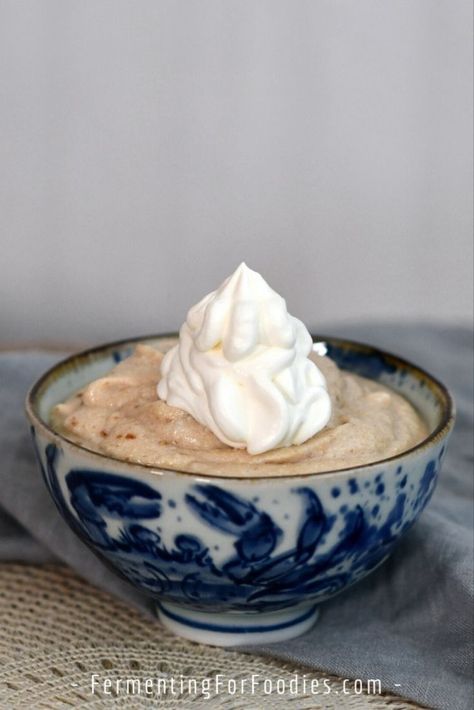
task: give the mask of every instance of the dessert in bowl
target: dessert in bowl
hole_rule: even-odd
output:
[[[388,557],[400,536],[413,524],[432,494],[453,424],[453,402],[443,385],[415,365],[369,346],[320,335],[311,339],[303,325],[287,314],[286,306],[255,272],[242,268],[191,311],[179,335],[152,336],[109,344],[72,356],[50,370],[31,388],[26,405],[38,459],[49,491],[68,524],[109,566],[155,600],[161,621],[177,633],[194,640],[222,645],[284,640],[305,632],[314,622],[319,604],[367,575]]]

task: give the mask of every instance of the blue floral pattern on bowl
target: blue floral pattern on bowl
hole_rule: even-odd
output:
[[[159,471],[106,458],[65,441],[41,422],[39,401],[47,400],[47,386],[33,394],[37,411],[30,415],[34,444],[46,484],[59,510],[74,532],[113,569],[158,602],[162,621],[187,637],[224,644],[252,640],[288,638],[306,629],[315,619],[315,605],[358,581],[385,560],[404,531],[412,525],[432,496],[452,421],[425,445],[379,464],[325,474],[265,479],[210,478],[170,471]],[[375,351],[336,342],[328,345],[331,355],[340,365],[390,383],[403,393],[409,393],[434,429],[444,407],[440,394],[415,371]],[[89,361],[84,356],[78,368],[77,386],[81,386]],[[104,352],[116,362],[119,352],[129,352],[130,344]],[[71,368],[65,368],[63,379],[71,380]]]

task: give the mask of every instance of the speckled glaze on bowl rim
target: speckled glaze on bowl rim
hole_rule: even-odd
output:
[[[363,464],[339,469],[318,472],[300,473],[289,476],[273,475],[268,472],[259,476],[225,475],[194,472],[128,461],[99,452],[74,442],[52,428],[50,424],[41,417],[37,410],[37,402],[51,382],[78,364],[97,355],[107,353],[111,354],[121,348],[159,340],[170,340],[178,338],[178,332],[169,332],[122,339],[98,345],[70,355],[49,368],[32,386],[26,396],[25,406],[29,419],[46,432],[49,437],[53,437],[62,444],[103,461],[115,462],[133,470],[145,470],[158,475],[167,472],[199,478],[233,481],[292,480],[300,478],[335,476],[362,469],[367,470],[408,457],[430,447],[447,435],[454,426],[455,416],[455,407],[454,400],[447,387],[429,372],[401,357],[365,343],[321,334],[312,334],[313,341],[325,343],[379,358],[396,369],[410,373],[427,387],[441,406],[441,414],[439,423],[427,437],[413,447],[393,456]]]

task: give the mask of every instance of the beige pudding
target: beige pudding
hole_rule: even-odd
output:
[[[121,362],[107,375],[93,382],[51,411],[52,426],[70,440],[87,448],[118,459],[153,466],[209,475],[257,477],[268,475],[286,476],[304,473],[315,473],[346,468],[378,461],[403,452],[420,442],[427,434],[426,426],[411,404],[392,390],[374,381],[341,370],[327,357],[311,353],[310,358],[324,375],[332,404],[331,416],[325,427],[303,443],[275,449],[251,456],[245,449],[228,446],[185,411],[169,405],[157,397],[157,385],[161,376],[162,353],[147,345],[138,345],[133,355]]]

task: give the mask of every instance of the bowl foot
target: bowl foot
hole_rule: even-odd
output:
[[[158,617],[165,627],[177,635],[196,642],[218,646],[234,646],[248,644],[272,643],[292,639],[304,633],[316,622],[319,611],[315,605],[303,607],[292,607],[278,611],[248,614],[239,612],[217,613],[191,610],[168,602],[159,602],[157,606]]]

